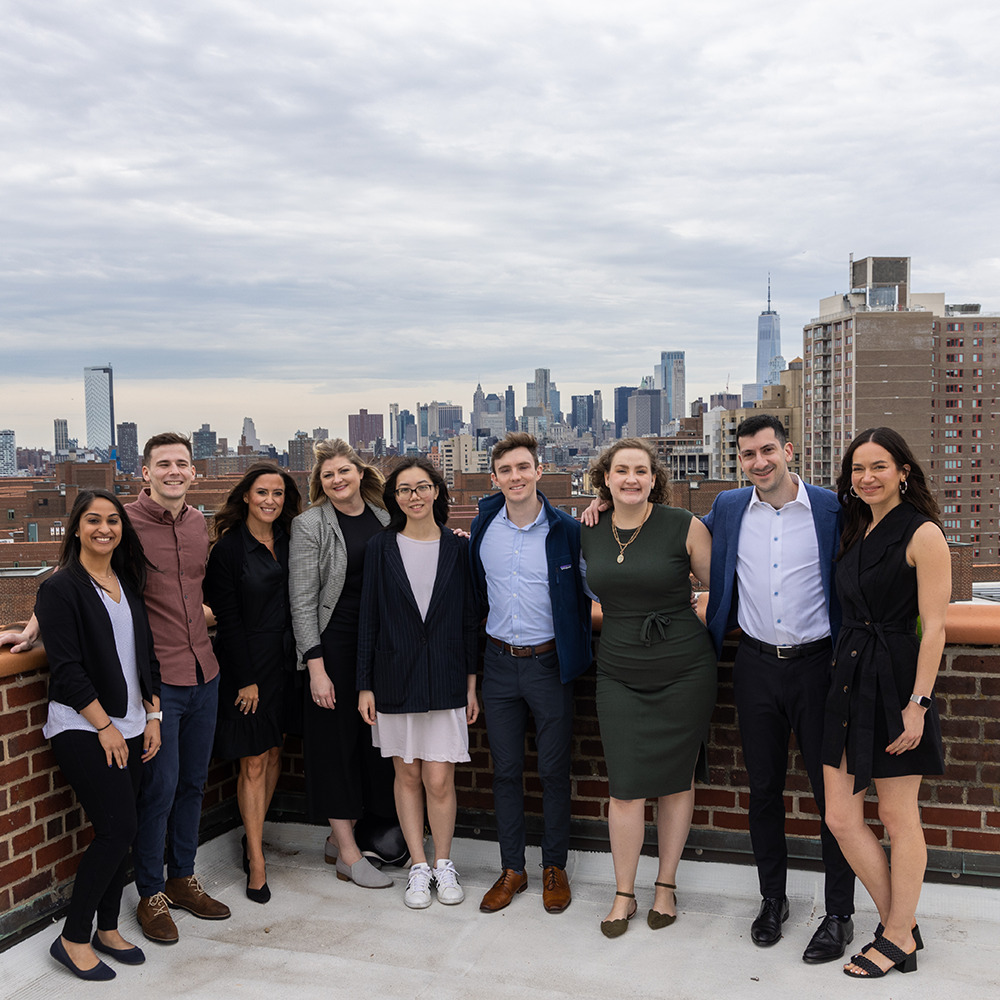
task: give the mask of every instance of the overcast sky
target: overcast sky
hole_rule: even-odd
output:
[[[696,5],[652,0],[507,0],[502,4],[465,0],[248,0],[0,1],[0,342],[4,364],[0,427],[14,427],[19,445],[52,447],[52,417],[68,417],[71,435],[85,441],[82,366],[113,362],[117,420],[136,420],[140,436],[209,423],[235,445],[244,415],[254,416],[260,438],[282,446],[297,428],[346,432],[346,412],[449,398],[469,409],[477,380],[490,393],[514,383],[519,408],[534,367],[550,367],[567,409],[570,394],[637,383],[667,349],[687,351],[688,400],[753,379],[756,329],[770,271],[786,359],[801,353],[801,325],[817,314],[818,298],[846,290],[848,255],[910,255],[914,288],[1000,310],[998,6],[993,2],[705,0]]]

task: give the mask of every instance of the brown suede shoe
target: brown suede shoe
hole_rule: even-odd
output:
[[[205,891],[196,875],[185,877],[167,879],[164,892],[171,907],[187,909],[198,918],[215,920],[228,918],[232,915],[229,907],[213,898]]]
[[[167,897],[162,891],[153,896],[140,898],[137,908],[137,918],[145,937],[151,941],[163,944],[172,944],[177,942],[179,935],[175,924],[169,912]]]
[[[559,913],[565,910],[570,905],[572,898],[569,882],[565,870],[556,866],[546,866],[543,871],[543,904],[546,911],[550,913]]]
[[[506,908],[516,894],[524,891],[527,886],[527,879],[526,872],[515,872],[514,870],[504,868],[501,875],[490,889],[486,892],[480,905],[480,910],[484,912],[495,912]]]

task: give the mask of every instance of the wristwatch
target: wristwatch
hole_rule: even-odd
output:
[[[929,709],[932,705],[932,701],[930,697],[914,694],[913,693],[908,700],[914,703],[925,709]]]
[[[146,712],[146,718],[147,722],[149,721],[156,720],[162,722],[163,718],[163,714],[162,710],[155,712]]]

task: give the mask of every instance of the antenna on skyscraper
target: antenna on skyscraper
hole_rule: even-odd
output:
[[[770,274],[768,271],[768,302],[767,309],[769,313],[771,310],[771,299],[770,278]]]

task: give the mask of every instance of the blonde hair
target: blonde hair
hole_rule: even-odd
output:
[[[346,458],[359,470],[362,478],[360,492],[363,500],[380,508],[385,509],[383,497],[384,478],[376,468],[363,462],[354,449],[342,438],[319,441],[314,444],[314,464],[309,481],[309,497],[311,506],[319,506],[328,501],[321,482],[321,473],[324,462],[336,458]]]

